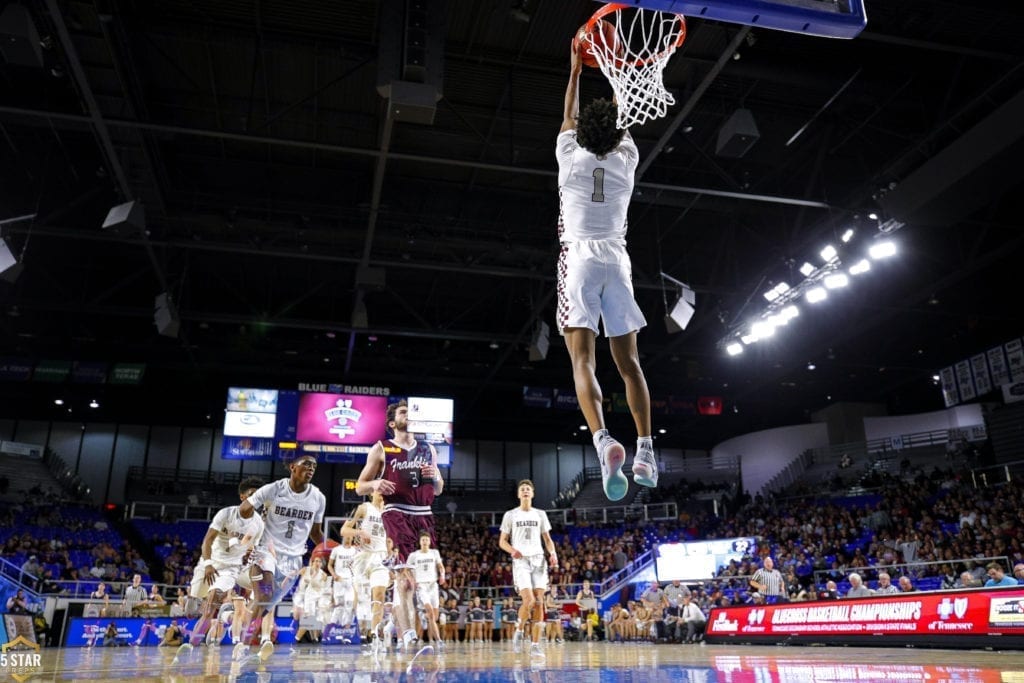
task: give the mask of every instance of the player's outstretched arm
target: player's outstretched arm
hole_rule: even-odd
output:
[[[579,80],[582,69],[582,58],[580,52],[581,47],[571,48],[571,63],[569,81],[566,89],[562,124],[560,132],[576,129],[576,121],[579,111]]]

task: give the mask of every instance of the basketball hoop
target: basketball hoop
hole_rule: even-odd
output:
[[[580,30],[580,36],[586,49],[611,85],[618,105],[617,127],[622,129],[664,116],[669,106],[675,104],[675,97],[664,87],[663,72],[669,59],[686,38],[685,18],[680,14],[642,9],[629,4],[606,4],[598,9]],[[608,30],[607,24],[614,26],[614,31]]]

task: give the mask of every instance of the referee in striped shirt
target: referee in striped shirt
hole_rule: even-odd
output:
[[[785,589],[785,584],[782,574],[774,568],[774,560],[770,557],[766,557],[763,562],[763,567],[755,572],[749,582],[765,599],[766,604],[771,604],[788,601]]]

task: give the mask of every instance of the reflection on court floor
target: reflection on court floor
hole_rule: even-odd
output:
[[[174,650],[154,648],[77,648],[43,650],[43,666],[33,671],[17,671],[19,679],[10,678],[10,672],[0,672],[0,679],[30,681],[172,681],[179,682],[206,681],[219,683],[304,681],[330,683],[512,682],[519,683],[631,683],[671,681],[714,681],[718,683],[885,681],[997,681],[1024,680],[1024,657],[1018,652],[870,648],[664,645],[596,642],[546,645],[543,659],[512,651],[508,644],[451,644],[440,653],[428,650],[414,659],[412,654],[391,652],[377,659],[364,648],[349,646],[292,649],[282,645],[265,665],[253,657],[240,664],[231,660],[231,647],[198,648],[184,663],[173,665]]]

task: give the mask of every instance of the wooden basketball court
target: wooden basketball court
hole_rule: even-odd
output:
[[[820,681],[911,680],[1024,681],[1024,656],[1019,652],[986,650],[964,651],[898,648],[792,647],[575,642],[543,645],[544,659],[532,657],[528,652],[514,653],[509,643],[449,644],[443,652],[424,652],[415,657],[409,654],[390,652],[377,659],[360,646],[301,647],[294,651],[282,644],[265,665],[254,657],[241,664],[231,662],[231,647],[199,647],[185,663],[173,665],[175,650],[144,647],[44,649],[39,668],[0,671],[0,679],[26,681],[278,681],[368,682],[373,681],[528,681],[534,683],[589,681],[605,683],[652,681],[799,681],[803,683]]]

